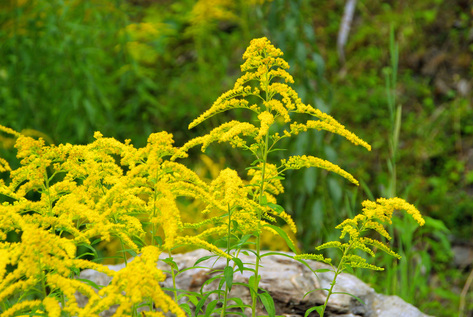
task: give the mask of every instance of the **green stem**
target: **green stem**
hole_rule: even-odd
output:
[[[228,228],[227,235],[227,254],[230,254],[230,248],[231,228],[231,210],[228,205],[228,213],[229,211],[227,230]],[[225,290],[224,294],[223,305],[221,313],[221,317],[224,317],[226,313],[227,304],[227,300],[229,291],[227,283],[225,283]],[[226,261],[226,265],[228,268],[230,261],[227,257]]]
[[[341,259],[338,266],[334,273],[334,277],[332,281],[331,286],[329,290],[325,301],[323,305],[323,308],[322,313],[320,317],[323,317],[326,308],[330,297],[333,293],[333,289],[336,283],[336,280],[339,274],[340,275],[343,271],[343,267],[345,260],[345,258],[348,253],[351,249],[355,241],[351,241],[351,242],[348,246],[344,251]],[[364,231],[366,223],[363,223],[363,224],[359,230],[358,230],[360,233]]]
[[[333,293],[333,289],[336,283],[336,280],[338,276],[341,272],[339,269],[338,267],[335,273],[334,278],[331,284],[331,286],[329,290],[325,301],[322,307],[323,307],[322,311],[321,312],[320,317],[323,317],[324,315],[325,310],[328,304],[329,299],[330,297]]]
[[[154,188],[153,195],[153,208],[152,215],[151,219],[154,219],[156,217],[157,209],[156,204],[157,200],[157,196],[156,192],[157,190],[158,189]],[[157,230],[155,222],[152,223],[151,240],[151,245],[155,246],[155,242],[156,230]]]
[[[42,273],[41,271],[41,284],[43,296],[43,298],[46,298],[47,296],[46,286],[45,279],[46,281],[46,276],[43,270],[41,269]]]
[[[171,274],[172,278],[173,286],[174,299],[177,304],[178,297],[178,294],[176,286],[176,275],[174,271],[173,265],[171,265]],[[172,260],[171,251],[172,250],[168,250],[171,261]]]
[[[126,253],[123,242],[121,238],[119,238],[122,252],[123,257],[125,265],[127,266],[127,262]]]
[[[255,274],[254,274],[256,286],[253,293],[251,293],[252,297],[252,317],[256,317],[256,308],[257,296],[259,281],[259,274],[260,252],[260,240],[261,220],[262,214],[258,212],[258,223],[256,239],[256,253]],[[263,153],[263,162],[261,178],[261,182],[259,200],[260,205],[263,203],[264,191],[265,176],[268,151],[269,133],[267,133],[265,139],[265,143]]]

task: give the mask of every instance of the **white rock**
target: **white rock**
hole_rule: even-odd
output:
[[[304,316],[305,311],[313,306],[324,304],[327,292],[322,290],[315,291],[304,297],[306,293],[312,290],[322,288],[329,288],[334,276],[334,272],[317,273],[317,276],[306,266],[300,262],[281,255],[270,255],[262,258],[259,272],[261,276],[260,287],[269,292],[274,300],[276,308],[276,314],[289,317]],[[354,317],[429,317],[397,296],[389,296],[378,294],[371,288],[353,275],[343,273],[338,276],[334,291],[349,293],[361,299],[364,305],[351,296],[342,294],[331,295],[325,316]],[[185,290],[199,292],[204,282],[217,274],[214,270],[223,270],[226,265],[226,259],[214,257],[198,264],[199,268],[188,270],[179,274],[176,279],[176,288]],[[180,270],[192,267],[197,260],[212,253],[206,250],[197,250],[189,253],[172,255]],[[104,274],[91,270],[84,270],[79,277],[91,280],[100,285],[105,285],[110,282],[110,278]],[[252,302],[248,288],[238,285],[234,285],[229,297],[238,297],[248,304]],[[248,279],[253,274],[249,271],[244,271],[242,275],[236,268],[233,283],[248,283]],[[240,254],[239,258],[250,268],[254,268],[255,256],[251,253],[248,255]],[[312,270],[331,268],[328,265],[314,261],[306,260]],[[204,286],[202,291],[214,290],[218,288],[219,279]],[[168,265],[160,261],[157,266],[164,271],[170,269]],[[162,284],[166,287],[172,287],[172,281],[169,274],[167,280]],[[79,304],[85,304],[87,299],[81,295],[77,295]],[[114,311],[113,307],[110,311],[104,312],[101,316],[111,316]],[[262,306],[258,308],[258,315],[266,314]],[[109,266],[114,270],[118,270],[125,265]],[[162,254],[161,260],[169,256]],[[245,315],[251,315],[247,309]],[[284,254],[293,255],[292,253],[283,252]],[[309,316],[316,316],[315,312]]]

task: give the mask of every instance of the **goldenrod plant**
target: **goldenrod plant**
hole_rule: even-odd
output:
[[[384,227],[384,224],[392,224],[392,219],[394,211],[399,210],[405,210],[422,227],[425,223],[420,213],[414,206],[399,198],[379,198],[374,202],[367,200],[362,203],[363,207],[362,214],[357,215],[352,219],[348,219],[339,224],[336,228],[342,231],[339,239],[343,239],[347,234],[349,237],[348,242],[333,241],[325,243],[316,247],[316,250],[322,250],[328,248],[334,248],[338,249],[342,252],[342,256],[337,266],[332,265],[332,259],[326,258],[320,254],[301,254],[294,257],[296,259],[310,259],[324,262],[330,265],[334,273],[334,277],[329,289],[322,289],[327,292],[326,300],[323,305],[313,307],[306,311],[305,317],[311,312],[315,310],[323,317],[331,295],[336,294],[346,294],[343,292],[336,292],[334,289],[338,275],[350,268],[363,268],[382,272],[384,268],[368,263],[366,259],[357,254],[358,250],[366,253],[373,257],[375,256],[374,250],[380,250],[400,260],[401,257],[386,244],[378,240],[366,236],[366,232],[373,231],[377,233],[388,240],[391,240],[391,237]],[[306,294],[316,291],[312,290]]]
[[[275,162],[271,154],[278,150],[278,142],[310,129],[329,131],[369,150],[370,146],[329,115],[303,102],[289,85],[294,82],[282,53],[265,37],[252,40],[243,57],[242,74],[232,89],[222,94],[211,107],[188,126],[192,128],[215,115],[233,109],[246,109],[254,114],[251,122],[231,121],[223,123],[205,135],[190,140],[180,148],[173,146],[173,136],[167,132],[151,133],[145,147],[135,149],[130,140],[120,142],[96,132],[92,143],[85,145],[46,145],[43,139],[34,139],[2,126],[0,131],[15,137],[21,166],[13,171],[6,160],[0,159],[0,172],[9,173],[10,181],[0,181],[0,194],[4,203],[0,206],[0,310],[3,316],[34,315],[43,316],[95,316],[114,305],[118,305],[116,316],[138,316],[138,308],[146,309],[139,314],[147,316],[163,316],[167,311],[177,316],[190,315],[193,303],[196,316],[225,315],[229,313],[245,316],[245,309],[251,309],[251,316],[256,316],[258,301],[263,304],[269,316],[275,316],[274,302],[269,293],[259,287],[261,261],[265,257],[279,252],[261,253],[261,235],[264,230],[280,236],[295,253],[296,246],[279,224],[284,222],[294,233],[297,229],[292,218],[277,202],[277,196],[284,192],[283,179],[287,170],[316,167],[335,173],[358,186],[358,181],[349,173],[333,163],[311,155],[294,155]],[[363,213],[338,225],[343,238],[348,234],[349,242],[329,242],[316,248],[336,247],[343,252],[341,263],[334,270],[335,276],[324,306],[316,309],[322,316],[335,284],[337,275],[349,267],[380,269],[352,252],[358,249],[374,256],[370,246],[396,256],[390,248],[377,240],[362,235],[370,229],[389,239],[382,223],[390,223],[394,210],[404,209],[422,225],[423,220],[416,208],[399,198],[381,199],[363,202]],[[176,248],[188,245],[203,247],[228,260],[225,269],[205,283],[219,281],[219,287],[209,292],[194,293],[176,289],[175,278],[181,271],[171,257]],[[251,152],[255,160],[247,168],[246,179],[230,168],[223,169],[212,181],[204,182],[194,171],[177,161],[188,156],[191,148],[199,145],[204,152],[212,143],[226,143],[238,149]],[[109,241],[114,238],[120,241],[125,268],[118,272],[111,271],[103,264],[95,249],[97,243]],[[252,299],[251,305],[244,304],[239,298],[229,298],[235,270],[254,272],[247,285]],[[199,202],[200,212],[207,215],[204,220],[192,223],[183,223],[178,201],[183,197]],[[77,279],[77,275],[85,268],[91,268],[112,276],[109,286],[100,286],[86,280]],[[166,277],[156,266],[162,251],[170,254],[164,261],[169,265],[174,287],[162,290],[158,284]],[[255,267],[249,267],[237,257],[242,252],[253,252],[256,260]],[[75,297],[77,291],[90,299],[85,306],[79,307]],[[298,255],[296,259],[315,259],[331,262],[320,255]],[[210,294],[218,294],[218,299],[208,302]],[[209,257],[196,260],[195,267]],[[90,250],[79,254],[79,248]],[[166,295],[165,290],[172,291],[172,296]]]

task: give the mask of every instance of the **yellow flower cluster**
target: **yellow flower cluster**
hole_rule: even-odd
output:
[[[276,202],[275,196],[276,196],[284,192],[284,188],[279,177],[279,173],[276,165],[268,163],[265,166],[265,178],[264,191],[263,195],[267,197],[268,201]],[[248,170],[248,175],[253,177],[250,182],[255,191],[253,195],[259,195],[259,191],[262,181],[263,183],[262,174],[262,162],[254,168]]]
[[[44,140],[23,136],[3,127],[3,131],[17,136],[16,146],[22,166],[15,170],[4,169],[10,173],[10,183],[0,182],[0,195],[8,200],[0,206],[0,302],[13,301],[11,306],[5,313],[13,315],[34,307],[53,316],[58,316],[58,309],[77,316],[95,316],[112,305],[121,303],[120,312],[127,316],[133,304],[140,304],[145,297],[154,301],[156,307],[184,316],[176,304],[161,291],[158,284],[164,277],[160,271],[149,277],[155,268],[159,250],[169,251],[180,245],[200,245],[222,256],[229,256],[200,237],[182,236],[183,225],[176,202],[178,196],[184,196],[201,200],[209,210],[225,210],[228,202],[234,201],[240,210],[251,210],[256,213],[257,204],[248,199],[242,181],[236,182],[236,177],[226,183],[223,197],[216,196],[215,186],[205,183],[192,171],[183,165],[168,159],[180,152],[173,145],[172,135],[166,132],[150,134],[146,147],[136,149],[128,140],[123,143],[111,138],[106,138],[99,132],[94,133],[95,141],[87,145],[46,145]],[[114,276],[104,266],[76,258],[76,248],[83,244],[93,249],[92,240],[108,242],[113,238],[120,241],[123,247],[138,253],[143,251],[143,260],[148,257],[153,259],[145,263],[138,259],[132,262],[125,271],[119,273],[110,286],[97,295],[92,288],[73,278],[78,269],[92,268]],[[54,289],[66,300],[61,307],[54,298],[45,296],[42,301],[14,301],[15,293],[31,292],[41,284],[45,295],[47,288]],[[84,308],[78,308],[74,295],[77,290],[89,296],[89,304]],[[147,239],[146,226],[153,227],[148,234],[156,247],[153,256],[147,256],[151,249],[141,248]],[[16,232],[22,236],[19,242],[4,242],[10,232]],[[247,220],[245,224],[250,228],[252,222]],[[226,131],[230,138],[233,131]],[[146,265],[142,268],[134,265]],[[8,267],[15,267],[12,272]]]
[[[320,120],[318,121],[313,120],[309,120],[304,124],[294,122],[290,127],[291,129],[290,133],[294,135],[298,134],[302,131],[306,131],[309,129],[323,130],[331,132],[340,135],[344,137],[351,142],[356,145],[360,145],[364,147],[369,150],[372,148],[364,141],[351,132],[346,130],[344,126],[340,124],[336,124],[335,122],[330,122]]]
[[[275,147],[277,142],[284,138],[291,137],[309,129],[325,130],[342,136],[354,144],[362,146],[370,150],[371,146],[351,132],[329,115],[309,105],[303,104],[297,93],[286,83],[294,83],[293,77],[285,70],[290,67],[282,58],[283,52],[273,46],[267,38],[253,39],[243,55],[245,62],[241,65],[241,69],[244,73],[236,82],[232,89],[222,94],[211,107],[189,125],[189,129],[217,114],[231,109],[240,108],[248,109],[256,113],[259,127],[250,123],[234,121],[227,122],[214,129],[207,135],[190,140],[180,149],[179,157],[184,157],[189,149],[197,145],[202,145],[202,152],[213,142],[228,142],[234,147],[250,150],[259,160],[263,159],[269,150]],[[354,184],[359,184],[351,175],[336,165],[324,160],[310,156],[292,157],[287,161],[283,160],[278,174],[282,174],[287,169],[298,169],[304,167],[320,167],[336,173],[346,178]],[[303,113],[320,120],[308,120],[304,123],[292,122],[291,113]],[[283,121],[291,127],[280,135],[273,126]],[[250,96],[257,99],[260,103],[250,105],[246,98]],[[250,82],[258,82],[260,87],[255,88]]]
[[[425,225],[425,221],[419,211],[412,204],[408,203],[403,199],[396,197],[392,198],[380,198],[376,200],[376,202],[369,201],[365,201],[362,203],[363,207],[363,215],[370,219],[374,218],[378,219],[383,222],[391,223],[391,219],[394,211],[399,210],[404,210],[421,226]]]
[[[233,88],[221,95],[212,106],[190,124],[188,128],[192,128],[215,115],[233,109],[247,109],[255,113],[258,124],[235,121],[226,122],[215,128],[208,134],[190,140],[171,158],[186,157],[190,148],[200,145],[203,152],[213,142],[228,142],[231,146],[249,150],[256,158],[255,165],[248,169],[250,178],[248,189],[248,193],[261,207],[244,208],[242,202],[248,203],[245,199],[230,203],[230,210],[246,209],[244,213],[235,211],[236,219],[257,219],[256,227],[259,233],[262,226],[271,231],[269,226],[265,226],[266,221],[274,221],[276,217],[283,218],[294,232],[296,228],[291,217],[279,207],[277,212],[268,206],[277,202],[275,196],[285,191],[280,181],[284,172],[289,169],[299,169],[303,167],[318,167],[338,174],[358,186],[358,182],[353,176],[336,165],[325,160],[311,156],[294,156],[286,160],[282,160],[280,166],[268,163],[268,155],[281,139],[290,137],[308,129],[324,130],[341,135],[356,145],[360,145],[370,150],[370,146],[330,116],[309,105],[305,105],[294,90],[288,84],[294,83],[294,79],[287,71],[289,65],[282,57],[284,52],[274,47],[267,38],[253,39],[243,55],[244,62],[241,66],[242,76],[236,80]],[[306,114],[319,120],[308,120],[304,123],[292,122],[291,114]],[[217,225],[214,220],[214,229],[202,233],[202,237],[212,233],[219,234],[225,231],[225,224]],[[279,123],[290,125],[281,134],[276,130]]]
[[[49,145],[41,138],[35,139],[1,126],[0,131],[14,136],[21,166],[13,171],[5,160],[0,158],[0,172],[9,172],[10,182],[0,181],[0,195],[5,201],[0,207],[0,302],[8,302],[9,307],[3,306],[2,316],[13,316],[34,310],[41,314],[57,317],[67,314],[75,316],[96,316],[113,305],[119,304],[116,316],[128,316],[135,313],[135,308],[145,302],[158,310],[149,312],[148,316],[164,316],[168,311],[180,317],[185,315],[176,302],[166,295],[159,285],[166,277],[156,266],[162,251],[172,252],[180,246],[195,245],[208,249],[217,255],[232,260],[231,256],[207,241],[227,239],[229,249],[233,238],[255,236],[257,261],[254,270],[257,281],[262,230],[281,235],[291,249],[293,244],[288,236],[273,224],[277,218],[284,220],[291,231],[296,233],[296,226],[290,215],[277,203],[276,196],[285,191],[281,181],[286,170],[315,167],[331,171],[358,185],[358,181],[350,174],[331,162],[309,155],[293,156],[281,160],[279,166],[271,163],[268,157],[281,139],[291,137],[309,129],[323,130],[340,135],[355,144],[370,150],[370,146],[329,115],[303,102],[289,85],[294,82],[281,50],[274,47],[266,37],[252,40],[243,55],[242,74],[231,90],[221,95],[211,107],[188,126],[192,128],[215,115],[231,109],[242,108],[254,112],[256,123],[233,121],[223,123],[205,135],[190,140],[179,149],[174,146],[173,136],[166,132],[150,134],[146,147],[136,149],[129,140],[120,142],[96,132],[92,143],[85,145]],[[358,249],[375,257],[374,248],[396,257],[400,256],[380,241],[363,236],[366,231],[373,230],[387,239],[391,239],[383,224],[390,223],[394,210],[405,210],[422,226],[425,222],[417,209],[400,198],[380,199],[375,202],[364,201],[362,214],[346,220],[335,228],[341,229],[340,240],[348,236],[348,242],[331,241],[315,249],[338,248],[344,253],[336,275],[350,266],[381,270],[353,252]],[[210,182],[204,182],[194,171],[175,161],[186,156],[190,149],[200,144],[202,152],[214,142],[228,142],[231,146],[250,151],[256,159],[248,170],[249,181],[243,181],[235,170],[224,169]],[[94,251],[96,241],[108,242],[112,239],[121,243],[125,264],[128,254],[141,253],[121,271],[114,272],[99,264],[81,259],[76,253],[80,245]],[[233,3],[223,0],[200,0],[193,9],[195,24],[207,14],[211,19],[229,19],[227,12]],[[98,291],[74,277],[80,269],[91,268],[113,277],[112,282]],[[178,200],[183,196],[200,203],[201,221],[183,220]],[[331,264],[330,260],[320,255],[301,254],[296,259],[315,259]],[[85,307],[79,307],[75,298],[76,291],[90,298]],[[312,119],[302,123],[293,122],[291,116],[305,114]],[[153,35],[156,31],[151,24],[143,24],[139,27]],[[6,242],[8,235],[14,233],[19,236],[19,242]],[[27,294],[40,292],[40,300],[29,300]],[[279,124],[285,125],[285,130],[279,130]],[[198,229],[193,236],[189,231]]]
[[[358,181],[350,174],[336,165],[330,162],[316,157],[303,155],[301,156],[292,156],[287,159],[281,159],[281,166],[283,167],[283,171],[289,169],[299,169],[304,167],[307,168],[312,167],[316,167],[324,169],[335,173],[345,178],[354,184],[358,186]]]
[[[274,117],[270,112],[266,111],[262,112],[258,115],[258,118],[261,124],[261,126],[258,132],[258,135],[254,139],[258,142],[262,141],[263,137],[267,135],[269,131],[270,126],[274,123]]]
[[[253,137],[257,135],[258,129],[253,125],[249,123],[236,121],[235,120],[225,123],[214,129],[207,135],[201,137],[197,137],[191,140],[184,145],[177,154],[176,154],[170,159],[174,159],[178,157],[187,157],[187,151],[191,148],[198,145],[202,145],[201,150],[202,148],[203,153],[209,145],[214,142],[229,142],[235,147],[245,148],[246,142],[239,137],[241,136],[253,136]]]
[[[164,293],[159,284],[166,279],[165,274],[156,267],[160,252],[156,247],[152,246],[143,247],[141,256],[136,257],[123,269],[115,273],[113,278],[110,284],[99,291],[97,295],[86,294],[92,297],[84,308],[80,310],[79,316],[93,316],[113,305],[119,304],[115,316],[131,316],[133,305],[138,305],[151,299],[155,306],[160,308],[164,313],[171,312],[179,317],[186,317],[185,313],[180,309],[177,303]]]
[[[348,242],[342,243],[338,241],[331,241],[316,247],[316,251],[328,248],[338,248],[343,252],[343,256],[337,270],[337,274],[349,267],[354,267],[365,268],[373,270],[383,270],[383,268],[367,263],[365,259],[357,255],[349,253],[358,250],[364,251],[374,257],[376,253],[368,247],[370,246],[377,250],[381,250],[390,255],[399,259],[400,255],[391,250],[389,246],[380,241],[363,236],[364,233],[372,229],[390,241],[391,237],[383,226],[384,223],[391,224],[394,210],[404,210],[414,218],[421,227],[425,222],[420,213],[415,207],[404,200],[396,197],[391,199],[379,198],[375,202],[366,200],[362,203],[363,207],[362,213],[356,216],[352,219],[346,219],[335,228],[343,230],[339,239],[343,239],[348,234],[349,238]],[[301,255],[300,259],[310,259],[312,255]],[[318,257],[314,255],[314,258],[318,259]]]

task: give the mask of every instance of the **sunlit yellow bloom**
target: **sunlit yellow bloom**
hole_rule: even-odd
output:
[[[5,133],[13,135],[17,137],[21,136],[22,135],[18,132],[10,128],[0,125],[0,131],[5,132]]]
[[[2,172],[6,172],[11,171],[11,167],[10,166],[6,160],[2,158],[0,158],[0,173]]]
[[[61,313],[61,308],[59,305],[59,303],[55,298],[51,297],[47,297],[43,299],[43,304],[47,312],[49,317],[60,317]]]
[[[284,170],[289,169],[299,169],[305,167],[307,168],[312,167],[316,167],[320,168],[336,173],[345,178],[354,184],[358,186],[358,181],[350,174],[336,165],[330,162],[316,157],[303,155],[301,156],[292,156],[287,160],[284,159],[280,161],[283,167],[284,165]]]
[[[226,258],[231,259],[231,256],[227,254],[220,249],[204,240],[198,239],[195,237],[186,236],[184,237],[180,237],[176,238],[176,245],[196,245],[208,250],[218,255]]]
[[[264,190],[269,199],[269,194],[277,195],[284,192],[284,188],[279,177],[279,173],[275,164],[265,163],[265,181]],[[258,190],[261,185],[262,177],[262,166],[261,162],[257,167],[258,168],[253,168],[248,170],[248,175],[253,177],[250,182]]]
[[[343,251],[344,247],[341,242],[337,241],[329,241],[331,242],[327,242],[315,248],[316,250],[320,250],[328,248],[337,248]]]
[[[344,260],[342,265],[342,269],[344,269],[348,267],[355,268],[355,267],[362,268],[379,271],[383,271],[385,269],[377,266],[367,263],[366,259],[354,254],[349,254],[344,257]]]
[[[202,145],[201,151],[204,152],[209,145],[214,142],[230,142],[239,137],[239,135],[246,136],[253,136],[253,137],[257,135],[258,129],[253,125],[249,123],[244,122],[244,123],[236,121],[231,121],[226,123],[225,123],[214,129],[208,134],[204,136],[195,138],[186,143],[182,148],[181,146],[180,152],[172,157],[172,159],[179,156],[186,156],[186,152],[191,148],[197,145]]]
[[[382,242],[377,240],[364,237],[362,238],[360,238],[360,242],[364,244],[365,245],[370,245],[376,248],[385,252],[386,253],[399,259],[401,258],[401,256],[390,249],[390,247]]]
[[[239,87],[241,88],[236,88],[225,93],[216,100],[210,109],[207,110],[196,119],[189,125],[189,129],[194,127],[209,118],[216,114],[232,109],[241,108],[248,108],[248,101],[241,99],[235,99],[238,97],[244,96],[250,94],[243,91],[243,87]]]
[[[284,220],[286,222],[290,229],[293,233],[297,233],[297,228],[294,221],[291,216],[284,211],[282,212],[277,214],[277,216]]]
[[[380,198],[375,201],[377,202],[365,201],[362,203],[363,207],[363,214],[370,218],[375,218],[381,221],[385,222],[390,223],[392,215],[395,210],[404,210],[414,218],[421,226],[425,224],[425,221],[422,217],[420,213],[413,205],[408,203],[404,200],[396,197],[387,199],[385,198]]]
[[[18,313],[28,308],[31,309],[36,307],[40,305],[42,301],[38,300],[26,300],[21,302],[14,305],[2,313],[2,317],[16,316]]]
[[[318,261],[323,262],[329,264],[331,264],[332,259],[328,258],[326,258],[322,255],[318,254],[299,254],[294,256],[294,259],[306,259]]]
[[[264,111],[258,115],[258,118],[260,122],[261,126],[258,132],[258,134],[255,138],[256,141],[261,141],[264,136],[268,133],[270,127],[274,122],[274,116],[270,113],[266,111]]]
[[[291,121],[288,110],[286,108],[282,102],[276,99],[273,99],[269,101],[264,101],[263,104],[266,108],[266,109],[270,111],[274,111],[277,115],[282,117],[284,120],[284,122],[289,122]]]
[[[342,136],[351,142],[356,145],[360,145],[370,150],[371,148],[366,142],[362,140],[353,133],[345,129],[343,125],[339,124],[335,124],[332,122],[320,121],[308,120],[305,124],[295,123],[291,124],[291,134],[296,135],[302,131],[307,131],[307,129],[325,130]]]

